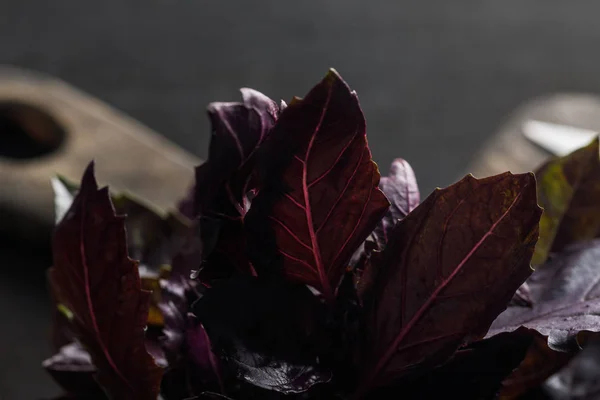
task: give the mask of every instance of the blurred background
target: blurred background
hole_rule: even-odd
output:
[[[0,62],[39,71],[58,77],[126,113],[201,158],[206,158],[210,131],[204,108],[211,101],[238,101],[240,87],[254,87],[273,98],[289,100],[293,95],[302,96],[334,66],[359,96],[367,120],[369,143],[383,173],[395,156],[409,160],[418,177],[423,197],[437,186],[447,186],[463,174],[472,158],[518,105],[533,98],[550,93],[568,91],[596,93],[600,92],[600,26],[596,21],[600,6],[597,1],[526,0],[382,1],[335,0],[291,2],[265,0],[260,2],[185,0],[106,0],[99,2],[68,0],[1,0],[0,5]],[[0,239],[0,400],[50,397],[60,392],[40,367],[41,361],[52,354],[48,342],[49,310],[43,268],[50,263],[46,249],[35,249],[9,236]]]

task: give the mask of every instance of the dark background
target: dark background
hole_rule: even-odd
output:
[[[372,1],[346,0],[302,1],[105,0],[96,2],[76,0],[0,0],[0,62],[42,71],[61,78],[129,114],[201,157],[206,157],[209,129],[204,107],[213,100],[238,100],[237,88],[250,85],[277,99],[303,95],[334,66],[358,93],[367,118],[370,145],[383,171],[397,155],[409,160],[417,173],[423,195],[460,177],[479,148],[516,106],[534,97],[558,91],[600,91],[600,26],[597,22],[600,4],[595,1],[531,0]],[[47,337],[49,315],[42,267],[48,264],[47,254],[3,237],[0,246],[1,261],[0,288],[0,399],[33,399],[56,394],[57,390],[38,365],[50,353]]]

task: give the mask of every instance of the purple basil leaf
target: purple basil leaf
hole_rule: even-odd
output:
[[[89,353],[76,341],[62,347],[57,354],[44,361],[42,365],[58,384],[71,396],[81,396],[87,398],[105,398],[101,388],[94,379],[96,368],[92,363]]]
[[[246,211],[244,196],[251,190],[250,181],[255,152],[267,136],[277,117],[277,105],[271,100],[262,94],[251,89],[242,89],[243,103],[211,103],[208,108],[208,112],[212,127],[212,136],[209,151],[209,157],[207,161],[196,169],[196,194],[195,198],[196,214],[221,217],[229,219],[238,219],[244,215]]]
[[[285,394],[301,393],[307,391],[316,384],[330,381],[331,377],[331,373],[312,364],[295,364],[275,359],[271,357],[249,351],[240,345],[235,353],[228,354],[229,367],[238,378],[254,385],[265,389],[279,392]]]
[[[73,315],[73,325],[76,336],[90,354],[94,364],[98,368],[97,379],[108,393],[115,397],[127,397],[133,393],[142,398],[157,397],[163,371],[145,349],[144,332],[147,323],[151,294],[142,288],[137,262],[128,257],[125,218],[116,214],[107,187],[99,189],[94,174],[94,164],[90,163],[83,177],[80,189],[69,210],[54,231],[52,247],[53,251],[53,266],[49,273],[50,282],[60,304],[64,305]]]
[[[381,177],[379,187],[387,197],[390,203],[390,207],[385,215],[377,225],[373,233],[380,250],[384,248],[391,232],[398,220],[402,219],[415,208],[417,207],[420,201],[420,196],[415,174],[408,162],[400,158],[396,158],[392,164],[388,176]]]
[[[548,337],[548,345],[555,350],[567,350],[573,346],[573,341],[579,331],[600,331],[600,270],[600,240],[593,240],[582,244],[575,245],[560,253],[538,268],[528,280],[533,307],[509,307],[494,321],[487,336],[489,337],[502,332],[512,331],[522,326],[536,330],[543,335]]]
[[[200,216],[200,228],[203,242],[215,244],[203,248],[202,257],[203,263],[200,279],[209,280],[229,275],[235,270],[253,274],[253,268],[247,259],[245,250],[246,242],[243,232],[243,219],[250,205],[249,195],[257,188],[253,178],[256,151],[265,139],[275,122],[279,111],[277,105],[267,97],[260,93],[251,89],[242,89],[243,103],[213,103],[209,105],[208,110],[213,132],[210,145],[208,161],[196,168],[195,199],[195,214]]]
[[[245,106],[254,108],[259,114],[263,120],[262,125],[266,127],[271,125],[272,123],[271,119],[276,120],[280,112],[280,107],[278,107],[276,103],[265,95],[256,90],[249,88],[241,88],[240,90],[242,94],[243,103]]]
[[[205,390],[222,390],[222,386],[219,367],[211,350],[210,342],[203,328],[189,313],[191,306],[201,295],[201,285],[196,281],[192,281],[180,275],[161,281],[162,295],[163,300],[159,305],[164,317],[165,322],[160,343],[169,362],[170,368],[163,379],[161,391],[167,399],[178,399],[195,395]]]
[[[354,252],[372,231],[390,205],[378,186],[380,175],[367,144],[365,120],[358,99],[335,70],[330,70],[324,79],[310,90],[304,99],[293,101],[283,112],[261,150],[261,180],[266,183],[254,200],[245,225],[248,231],[249,255],[259,274],[282,274],[289,280],[309,285],[317,289],[330,304],[334,302],[334,293]]]
[[[142,288],[152,292],[148,323],[152,326],[162,326],[163,320],[157,305],[160,301],[160,292],[158,285],[159,278],[169,270],[168,266],[172,265],[170,274],[182,274],[189,276],[191,269],[198,269],[200,262],[199,250],[194,253],[195,260],[189,260],[185,257],[189,252],[192,245],[199,247],[198,243],[196,223],[177,211],[165,213],[140,199],[127,193],[111,193],[111,199],[116,212],[121,215],[125,215],[125,225],[127,236],[128,253],[131,258],[139,261],[138,268],[142,283]],[[79,190],[79,185],[72,182],[62,177],[56,177],[51,181],[55,192],[56,214],[61,220]]]
[[[533,174],[517,174],[506,173],[479,180],[470,175],[445,189],[437,190],[397,225],[387,246],[375,264],[369,269],[375,272],[367,301],[365,361],[361,367],[364,373],[358,394],[365,393],[368,388],[383,386],[424,365],[440,364],[448,360],[459,346],[473,341],[483,336],[496,317],[506,306],[517,289],[531,274],[530,261],[538,234],[538,222],[542,211],[537,205],[535,180]]]
[[[317,383],[329,381],[331,373],[322,367],[318,360],[324,348],[325,339],[323,306],[306,287],[278,281],[268,281],[250,277],[237,277],[216,285],[194,304],[194,313],[206,329],[213,345],[213,350],[222,361],[223,368],[239,379],[257,387],[285,393],[299,393],[307,390]]]
[[[117,214],[126,216],[125,225],[126,225],[128,250],[130,257],[140,261],[140,270],[158,276],[160,267],[171,262],[172,258],[177,254],[194,228],[190,218],[176,211],[165,213],[139,198],[127,193],[110,193],[111,200]],[[52,179],[52,184],[55,194],[55,206],[58,224],[71,205],[79,189],[79,185],[61,176],[57,176]]]

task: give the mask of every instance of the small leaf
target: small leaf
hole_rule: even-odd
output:
[[[198,371],[198,377],[205,385],[213,382],[217,382],[221,390],[224,391],[219,362],[213,352],[211,343],[207,333],[201,323],[191,323],[186,331],[186,341],[190,360]]]
[[[468,176],[446,189],[436,191],[397,225],[374,271],[376,275],[371,296],[367,304],[367,340],[366,359],[363,365],[364,376],[359,394],[373,386],[379,386],[393,381],[424,363],[435,365],[446,361],[460,345],[483,336],[496,316],[504,309],[519,286],[532,273],[529,264],[538,233],[538,223],[541,212],[536,202],[535,181],[533,174],[514,175],[507,173],[480,180]]]
[[[420,196],[415,174],[408,162],[398,157],[392,164],[388,176],[381,178],[379,186],[390,202],[390,207],[385,215],[377,225],[373,233],[379,246],[380,250],[384,248],[390,234],[397,222],[408,215],[413,209],[417,207],[420,201]]]
[[[537,269],[528,281],[533,304],[533,308],[517,307],[510,307],[500,314],[489,331],[488,337],[501,332],[511,331],[523,326],[534,329],[544,336],[548,336],[548,345],[555,350],[566,351],[577,346],[575,342],[577,333],[581,331],[600,331],[600,265],[597,261],[600,257],[600,240],[598,239],[570,247],[554,257],[541,267]]]
[[[379,173],[373,161],[366,140],[365,121],[356,96],[336,72],[332,70],[303,100],[294,100],[283,112],[262,149],[262,181],[265,185],[253,201],[246,223],[251,259],[258,272],[282,273],[289,279],[312,286],[333,303],[334,292],[353,253],[366,238],[387,210],[389,203],[378,187]]]
[[[62,347],[56,355],[44,361],[42,365],[53,378],[69,395],[80,396],[83,398],[98,399],[105,399],[104,393],[94,379],[96,369],[92,362],[89,354],[78,342],[74,342]]]
[[[53,239],[54,266],[51,271],[50,278],[60,303],[64,304],[74,315],[73,325],[77,337],[89,352],[98,371],[97,381],[115,398],[148,399],[155,400],[158,394],[162,372],[145,349],[144,334],[149,305],[150,293],[142,290],[136,262],[128,258],[124,218],[116,216],[106,187],[98,190],[91,163],[85,172],[80,189],[71,207],[57,227]]]
[[[550,252],[558,252],[568,245],[596,237],[600,234],[600,210],[597,206],[597,200],[600,196],[600,139],[596,138],[589,145],[574,152],[564,157],[552,159],[540,167],[536,172],[538,187],[539,204],[545,209],[540,222],[540,239],[537,245],[532,261],[532,265],[540,265],[546,260]]]
[[[277,105],[262,93],[249,89],[242,89],[243,103],[211,103],[208,108],[208,112],[212,127],[212,134],[208,161],[196,168],[196,214],[236,220],[244,216],[247,211],[244,198],[247,192],[253,189],[250,181],[256,151],[260,145],[266,138],[277,117]]]

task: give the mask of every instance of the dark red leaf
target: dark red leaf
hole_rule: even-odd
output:
[[[548,343],[554,350],[570,350],[574,345],[573,341],[579,331],[600,331],[600,265],[598,261],[600,257],[600,240],[594,240],[570,247],[538,268],[528,281],[533,307],[509,307],[495,320],[487,336],[492,336],[501,332],[511,331],[523,326],[536,330],[543,335],[548,337]]]
[[[541,210],[536,203],[536,188],[533,174],[514,175],[507,173],[479,180],[469,175],[457,183],[443,190],[438,189],[396,226],[379,263],[373,266],[375,277],[371,298],[367,307],[368,332],[364,376],[359,394],[373,386],[379,386],[393,381],[423,363],[430,365],[442,363],[461,345],[483,336],[495,318],[506,306],[517,289],[532,272],[529,265],[538,234],[538,226]]]
[[[365,121],[356,96],[337,73],[333,70],[302,100],[296,99],[284,110],[265,144],[262,169],[264,186],[253,201],[247,220],[252,261],[257,269],[279,271],[292,280],[313,286],[331,301],[349,259],[357,248],[366,238],[386,211],[389,203],[377,186],[380,178],[366,141]]]
[[[379,186],[390,202],[390,207],[385,215],[377,225],[373,234],[379,246],[379,249],[383,249],[393,228],[398,221],[408,215],[413,209],[417,207],[420,201],[420,195],[416,179],[414,172],[408,162],[400,158],[393,160],[388,176],[381,178]]]
[[[98,369],[97,381],[115,398],[146,399],[155,400],[158,393],[162,371],[145,349],[144,334],[149,307],[150,293],[142,290],[137,263],[128,257],[124,218],[115,214],[107,188],[98,190],[92,163],[85,172],[80,190],[71,207],[56,229],[53,240],[54,266],[51,271],[51,282],[60,303],[65,305],[74,315],[73,324],[77,337],[90,353],[93,363]]]

